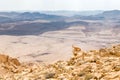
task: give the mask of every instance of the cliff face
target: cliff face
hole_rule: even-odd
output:
[[[86,52],[82,51],[79,47],[74,47],[73,45],[73,57],[72,57],[67,61],[57,61],[56,63],[52,64],[47,64],[47,65],[39,63],[20,63],[16,58],[12,58],[6,55],[0,55],[0,79],[5,80],[65,80],[63,79],[68,80],[120,80],[120,45],[117,45],[110,48],[106,48],[98,50],[93,50]]]

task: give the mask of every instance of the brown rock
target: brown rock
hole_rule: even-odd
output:
[[[0,63],[7,63],[8,61],[9,56],[2,54],[0,54]]]
[[[13,58],[9,60],[11,61],[9,62],[11,62],[17,66],[20,66],[20,62],[17,60],[19,59]]]

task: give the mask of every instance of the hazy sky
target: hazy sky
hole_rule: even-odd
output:
[[[75,10],[79,11],[88,10],[107,10],[120,9],[120,0],[0,0],[0,11],[16,11],[27,10],[34,11],[49,10]]]

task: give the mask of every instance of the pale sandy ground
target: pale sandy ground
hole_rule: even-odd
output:
[[[0,53],[7,54],[13,57],[17,57],[21,62],[35,62],[33,61],[49,63],[54,62],[60,60],[66,60],[71,57],[72,53],[72,45],[78,46],[82,48],[84,50],[98,49],[103,47],[112,45],[120,43],[119,42],[120,38],[120,34],[118,34],[115,36],[113,36],[110,30],[102,31],[104,32],[99,32],[99,34],[106,34],[109,36],[99,36],[95,33],[90,36],[86,36],[81,30],[85,28],[83,27],[79,27],[75,26],[77,27],[71,27],[67,29],[63,30],[55,31],[45,32],[45,33],[38,36],[15,36],[1,35],[0,38]]]

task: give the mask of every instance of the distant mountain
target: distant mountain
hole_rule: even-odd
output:
[[[72,17],[76,19],[87,20],[103,20],[105,18],[102,16],[96,15],[98,16],[94,15],[88,16],[82,16],[76,15]]]
[[[41,20],[45,20],[58,21],[62,21],[71,19],[75,19],[88,20],[97,20],[112,19],[120,19],[120,10],[112,10],[110,11],[82,11],[84,12],[78,11],[50,11],[34,12],[0,12],[0,23],[12,22],[25,21]]]
[[[11,21],[11,18],[2,16],[0,16],[0,21],[1,23]]]
[[[38,19],[58,19],[62,18],[62,16],[50,15],[44,14],[37,12],[32,12],[34,13],[29,12],[25,12],[23,13],[19,15],[18,14],[18,18],[27,19],[31,20]]]
[[[120,10],[113,10],[109,11],[105,11],[101,14],[100,14],[96,16],[101,16],[105,18],[112,19],[120,19]]]
[[[44,11],[40,12],[42,13],[50,15],[54,15],[63,16],[68,16],[69,17],[77,15],[84,16],[96,15],[101,13],[104,12],[100,10],[96,10],[94,11]]]
[[[105,11],[96,15],[82,16],[84,15],[77,15],[69,17],[63,16],[59,16],[47,14],[45,14],[37,12],[13,12],[15,13],[7,12],[1,12],[0,15],[0,35],[38,35],[44,33],[44,32],[53,31],[64,29],[75,26],[84,26],[84,28],[83,32],[87,32],[88,35],[90,31],[91,33],[106,29],[114,30],[114,31],[116,34],[119,33],[120,25],[120,11],[118,10],[112,10],[110,11]]]
[[[8,17],[12,18],[17,16],[21,13],[17,12],[0,12],[0,16]]]
[[[16,12],[0,12],[0,23],[3,22],[1,23],[10,22],[23,21],[29,21],[41,19],[40,20],[42,19],[43,20],[60,20],[64,18],[65,17],[60,16],[52,15],[45,14],[37,12],[22,12],[24,13]]]
[[[115,15],[119,16],[120,14],[120,10],[112,10],[110,11],[104,11],[102,14],[105,16],[114,16],[112,15],[117,16]]]
[[[111,10],[109,11],[105,11],[96,15],[84,16],[78,15],[72,16],[77,19],[88,20],[98,20],[111,19],[120,19],[120,10]]]

